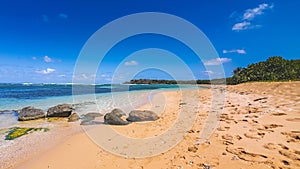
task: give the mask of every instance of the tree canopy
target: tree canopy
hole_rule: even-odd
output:
[[[279,56],[274,56],[269,58],[265,61],[264,62],[260,62],[248,65],[248,67],[244,68],[238,68],[233,71],[234,74],[230,80],[229,78],[229,82],[235,84],[252,81],[274,81],[295,80],[299,80],[300,78],[300,60],[286,60]]]

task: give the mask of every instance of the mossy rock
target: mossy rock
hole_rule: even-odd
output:
[[[27,134],[32,131],[43,131],[45,132],[50,130],[47,128],[26,128],[14,127],[16,128],[12,128],[8,133],[6,136],[5,140],[12,140],[16,138],[20,137],[26,134]]]

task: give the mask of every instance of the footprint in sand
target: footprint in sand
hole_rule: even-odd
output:
[[[276,150],[277,148],[277,146],[273,143],[268,143],[264,145],[263,146],[263,147],[269,150]]]
[[[293,151],[287,150],[279,150],[279,154],[280,154],[292,160],[300,161],[300,156]]]
[[[299,163],[300,159],[300,151],[296,150],[293,150],[285,145],[281,144],[275,145],[277,144],[272,143],[268,143],[263,146],[263,147],[269,150],[274,150],[278,151],[279,154],[289,159],[289,160],[293,160],[291,161],[293,164],[294,162]],[[285,164],[286,165],[290,165],[290,163],[291,162]]]
[[[234,136],[227,134],[223,135],[222,134],[223,144],[226,145],[233,145],[234,143],[232,142],[236,140],[240,140],[243,138],[241,136],[237,135]]]
[[[233,145],[234,144],[233,141],[233,136],[232,136],[228,134],[224,135],[222,135],[223,144],[226,145]]]
[[[270,115],[277,116],[283,116],[288,114],[284,113],[278,112],[279,113],[274,113]]]
[[[283,127],[283,125],[279,124],[267,124],[269,125],[264,125],[265,129],[271,129],[281,127]]]
[[[216,129],[219,131],[226,131],[230,129],[230,127],[228,126],[221,126]]]
[[[234,120],[232,116],[228,116],[230,115],[223,113],[225,114],[221,114],[220,119],[220,121],[223,121],[227,123],[227,124],[231,124],[232,122],[236,124],[237,122],[238,124],[238,122]]]
[[[257,130],[263,131],[274,132],[274,131],[270,129],[274,129],[279,127],[283,127],[283,125],[279,124],[269,124],[267,125],[263,125],[256,129],[259,129]]]
[[[300,122],[300,118],[290,118],[286,119],[286,121],[295,122]]]
[[[264,138],[262,137],[266,134],[265,133],[256,131],[257,130],[249,130],[249,132],[245,133],[244,136],[251,139],[259,139]]]
[[[223,134],[222,139],[227,140],[233,140],[233,136],[232,136],[228,134],[225,135],[224,136]]]
[[[226,150],[227,152],[235,155],[240,159],[246,161],[252,162],[265,163],[269,163],[268,161],[268,157],[264,155],[247,152],[244,148],[238,147],[240,148],[227,147]]]
[[[300,131],[293,131],[289,132],[282,132],[280,133],[284,135],[288,138],[287,142],[300,142]]]

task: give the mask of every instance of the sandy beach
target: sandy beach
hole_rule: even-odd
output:
[[[61,142],[51,145],[47,149],[34,154],[11,168],[30,169],[42,169],[46,168],[61,169],[100,169],[105,168],[118,169],[122,168],[145,169],[163,168],[161,169],[200,168],[244,169],[265,168],[300,168],[300,88],[300,82],[255,82],[223,87],[218,86],[210,89],[191,89],[179,91],[166,91],[155,95],[151,103],[139,108],[157,111],[161,118],[153,122],[132,123],[126,126],[108,126],[120,135],[141,140],[148,138],[154,138],[166,133],[165,138],[177,138],[171,130],[174,126],[180,139],[178,144],[167,141],[161,144],[174,144],[169,148],[152,156],[146,153],[144,158],[132,158],[129,154],[122,156],[110,152],[105,148],[97,145],[95,139],[90,139],[89,134],[93,132],[93,127],[87,132],[81,131],[70,135]],[[214,90],[224,93],[225,98],[220,107],[221,113],[213,119],[207,120],[212,108],[212,97],[216,96]],[[210,137],[203,139],[200,134],[205,130],[213,130]],[[179,122],[184,118],[190,119],[194,122],[187,125]],[[213,124],[210,129],[205,128],[207,123]],[[120,143],[119,149],[126,150]],[[147,146],[141,149],[147,153]],[[129,146],[139,146],[133,143]],[[182,125],[173,125],[178,122]]]

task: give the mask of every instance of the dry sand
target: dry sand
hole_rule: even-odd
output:
[[[18,168],[29,169],[42,169],[46,168],[59,169],[124,169],[128,168],[147,169],[208,168],[234,169],[267,168],[300,168],[300,82],[262,82],[260,83],[249,83],[225,87],[225,91],[218,88],[214,89],[171,91],[167,91],[154,96],[152,103],[140,108],[145,109],[164,110],[160,115],[160,119],[154,122],[135,123],[125,126],[113,126],[111,127],[121,135],[133,138],[154,138],[159,136],[163,133],[168,133],[165,138],[175,138],[174,132],[169,133],[169,129],[173,127],[176,122],[180,122],[176,129],[179,135],[184,134],[181,141],[169,150],[153,157],[137,158],[130,158],[130,153],[126,157],[115,155],[101,148],[90,139],[85,132],[73,135],[63,142],[42,153],[36,155],[26,162],[20,163]],[[213,91],[224,92],[226,96],[224,106],[220,104],[211,106]],[[207,120],[212,109],[224,110],[220,116]],[[213,130],[213,134],[207,139],[200,138],[204,130]],[[187,119],[193,120],[191,128],[182,121],[184,112]],[[210,128],[204,128],[206,123],[211,123]],[[160,144],[169,144],[169,141],[164,142]],[[127,149],[120,145],[119,149]],[[162,100],[166,103],[164,108]],[[137,146],[134,142],[131,146]],[[143,151],[150,151],[144,148]]]

